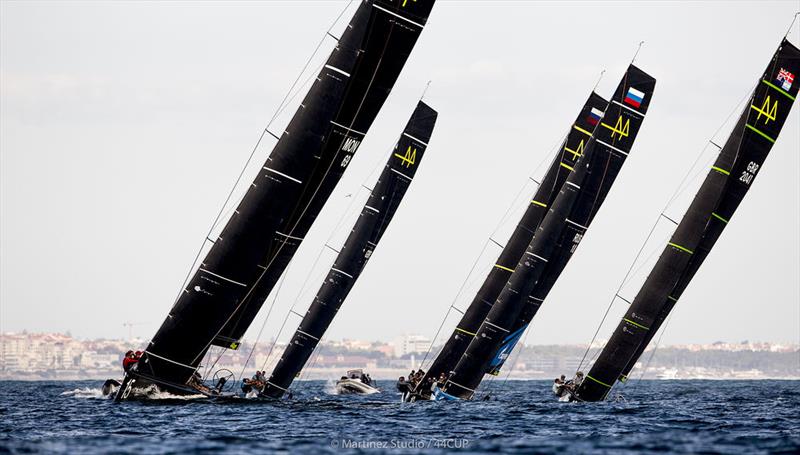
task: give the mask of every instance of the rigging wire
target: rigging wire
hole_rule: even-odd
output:
[[[249,301],[253,291],[263,278],[288,241],[287,237],[281,244],[274,255],[255,282],[217,332],[212,336],[208,342],[192,361],[195,362],[200,356],[204,355],[206,351],[213,341],[229,323],[233,317],[245,303]],[[374,82],[386,52],[389,41],[389,37],[387,37],[378,59],[376,69],[373,73],[367,86],[365,93],[369,93]],[[361,100],[347,128],[351,129],[362,109],[366,100],[366,95],[364,95]],[[312,201],[322,185],[322,183],[335,162],[331,161],[324,173],[321,180],[310,196]],[[294,230],[310,206],[309,202],[300,212],[299,216],[289,231],[290,236]],[[337,149],[341,147],[346,139],[344,135]],[[295,211],[292,216],[296,213]]]
[[[484,244],[479,254],[473,263],[469,273],[468,273],[451,303],[436,333],[433,338],[425,355],[419,363],[421,369],[433,349],[434,344],[450,314],[455,307],[455,304],[466,286],[471,274],[471,271],[474,270],[478,262],[483,255],[489,245],[490,241],[488,238]]]
[[[604,68],[600,73],[600,74],[596,83],[592,90],[593,92],[596,91],[596,90],[600,83],[606,71]]]
[[[521,351],[521,347],[519,352],[518,351],[514,361],[511,366],[505,380],[503,382],[500,387],[503,387],[507,381],[513,369],[517,359],[518,359]],[[596,83],[592,90],[593,93],[597,87],[602,79],[602,78],[606,71],[607,70],[603,69],[600,74]],[[569,133],[567,132],[562,138],[559,144],[563,144],[567,137]],[[636,52],[636,55],[634,55],[634,60],[644,42],[645,41],[639,42],[639,47]],[[608,171],[609,162],[608,161],[604,170],[604,173],[603,180]],[[491,386],[497,376],[493,376],[495,377],[490,378],[489,385],[489,389],[491,389]],[[597,197],[596,197],[592,207],[596,204],[598,197],[599,199],[599,193]],[[544,158],[537,168],[538,169],[544,161]],[[528,332],[526,329],[525,340],[527,337]],[[559,150],[562,148],[564,147],[560,147]]]
[[[712,141],[728,123],[733,115],[738,112],[740,107],[747,99],[751,98],[755,88],[754,84],[750,91],[735,105],[726,118],[713,134],[684,176],[679,185],[661,212],[635,257],[624,277],[622,281],[608,305],[603,317],[586,349],[578,367],[578,372],[582,368],[587,357],[614,303],[625,285],[629,280],[634,267],[652,236],[661,219],[670,207],[687,188],[691,175],[710,144],[717,145]],[[705,169],[701,168],[694,173],[693,179],[697,177]],[[594,358],[603,350],[596,351]]]
[[[288,271],[291,266],[291,259],[286,270],[282,275],[272,302],[268,307],[269,308],[265,319],[258,336],[260,337],[262,332],[271,313],[286,277],[288,275]],[[242,378],[248,363],[255,350],[256,344],[254,343],[250,351],[237,381]],[[217,357],[209,369],[213,370],[213,368],[226,353],[226,349],[221,348]]]
[[[419,99],[420,101],[424,100],[424,98],[432,82],[431,80],[428,80],[424,89]]]
[[[662,329],[653,351],[650,356],[641,375],[640,375],[638,383],[644,376],[650,363],[652,360],[667,328],[668,324],[672,317],[672,313],[670,313],[664,326]],[[742,142],[740,141],[736,147],[736,152],[734,155],[734,163],[737,159],[741,150]],[[749,95],[744,98],[739,104],[741,104],[746,99],[753,99],[755,92],[755,85],[751,90]],[[746,119],[749,119],[751,113],[748,109]],[[715,135],[719,132],[719,128],[715,134]],[[720,146],[720,154],[722,149]],[[729,114],[728,119],[731,118]],[[710,141],[708,142],[712,143],[714,142]]]
[[[316,365],[318,360],[321,355],[323,347],[323,342],[327,342],[327,337],[324,333],[314,348],[311,355],[311,360],[310,364],[306,367],[302,368],[299,374],[296,379],[300,381],[307,379],[310,374],[310,370],[312,370]],[[299,391],[301,388],[298,384],[293,387],[293,391]]]
[[[523,347],[528,338],[530,332],[526,327],[525,334],[522,340],[522,344],[518,350],[509,368],[505,378],[498,388],[503,389],[511,376],[511,372],[513,371],[522,352]],[[591,91],[594,92],[600,84],[606,71],[607,70],[603,69],[597,79],[597,81]],[[488,388],[489,389],[486,393],[487,396],[490,392],[496,376],[490,378]],[[608,164],[607,162],[603,177],[605,180],[605,175],[608,171]],[[563,143],[569,134],[568,132],[561,141]],[[640,49],[644,41],[638,44]],[[597,202],[597,198],[595,198],[595,202]],[[638,54],[638,50],[635,52]],[[636,57],[634,54],[634,60]]]
[[[332,232],[325,244],[320,250],[314,262],[310,268],[302,285],[296,296],[292,305],[284,318],[280,327],[274,336],[266,358],[261,367],[262,370],[266,369],[268,363],[280,336],[283,332],[288,321],[292,314],[298,314],[295,309],[301,298],[308,289],[308,284],[311,280],[311,276],[316,269],[324,253],[329,247],[330,240],[332,239],[345,219],[350,218],[351,208],[357,198],[354,196],[337,223],[337,227]],[[321,271],[317,276],[328,273],[330,266]],[[260,336],[256,339],[256,345],[260,340]],[[263,323],[266,324],[269,314]]]
[[[310,72],[305,81],[300,85],[298,89],[286,102],[283,108],[275,114],[280,115],[309,84],[321,70],[325,63],[323,62],[315,67],[314,71]],[[220,217],[218,215],[218,219],[228,219],[231,214],[238,206],[244,198],[249,187],[246,187],[236,199],[236,203],[230,205],[224,215]],[[205,240],[213,242],[210,238],[213,231],[219,225],[216,221]],[[265,132],[277,137],[268,131],[269,125],[262,133],[262,137]],[[249,165],[252,155],[251,156],[242,172],[244,172]],[[196,264],[196,261],[192,266],[191,272]],[[226,200],[226,204],[223,205],[223,209],[228,205]]]
[[[673,313],[670,313],[660,331],[659,337],[657,339],[653,349],[648,358],[647,362],[646,362],[640,375],[636,381],[634,381],[628,389],[630,391],[634,390],[637,386],[643,379],[661,343],[663,337],[672,318]],[[622,383],[621,388],[625,389],[629,382],[632,382],[629,380]],[[622,396],[619,393],[618,396]]]
[[[205,366],[204,371],[202,377],[205,378],[207,377],[210,371],[211,365],[212,364],[208,363]],[[213,345],[211,350],[210,348],[209,351],[209,356],[211,356],[211,353],[214,347]]]
[[[538,175],[541,171],[543,165],[549,161],[555,160],[562,151],[566,140],[572,127],[569,127],[553,146],[549,148],[549,152],[543,156],[529,176],[528,180],[533,181],[538,187],[542,181],[537,181],[534,176]],[[508,206],[506,211],[490,237],[492,240],[499,230],[508,222],[508,218],[513,209],[517,208],[517,202],[524,191],[527,189],[528,181],[526,181],[519,190],[514,198]],[[604,68],[600,74],[596,83],[592,90],[593,93],[601,81],[606,70]]]
[[[510,364],[507,372],[502,382],[497,387],[498,390],[503,390],[505,387],[512,373],[515,368],[527,341],[527,339],[531,331],[526,328],[524,335],[519,344],[517,349],[515,349],[516,353],[514,359]],[[482,391],[484,397],[488,397],[493,391],[493,384],[498,376],[492,376],[489,380],[484,392]]]
[[[339,231],[345,219],[352,218],[352,208],[362,189],[370,190],[362,183],[357,192],[352,198],[350,202],[343,212],[340,218],[323,246],[320,250],[314,262],[310,268],[300,289],[292,305],[286,315],[278,331],[275,335],[269,349],[265,361],[261,367],[262,371],[266,368],[276,344],[285,327],[291,314],[299,314],[294,310],[297,304],[308,289],[307,285],[310,281],[313,271],[316,270],[321,259],[327,248],[334,249],[330,245],[331,241]],[[272,307],[266,316],[252,349],[254,351],[260,341],[262,333],[269,319],[271,313]],[[277,300],[281,289],[278,289],[273,300],[273,305]],[[327,267],[326,269],[317,276],[327,273]],[[283,275],[288,275],[289,271],[287,267],[287,272]]]
[[[505,386],[511,373],[512,372],[521,353],[523,347],[520,347],[517,351],[515,358],[510,367],[506,377],[499,387],[501,389]],[[601,187],[603,181],[605,181],[610,164],[611,156],[609,153],[609,158],[606,163],[601,180]],[[600,194],[598,193],[595,198],[589,211],[589,213],[594,212],[597,205]],[[488,387],[490,391],[494,381],[497,376],[493,376],[490,380]],[[527,339],[529,332],[528,328],[526,326],[523,344]],[[602,71],[595,87],[596,88],[606,70]],[[644,42],[640,42],[640,48]],[[487,396],[489,392],[487,391]]]
[[[311,361],[308,365],[303,367],[297,377],[297,381],[292,383],[296,384],[293,389],[298,392],[302,387],[296,382],[306,380],[310,374],[310,370],[314,368],[318,361],[321,356],[323,348],[323,343],[327,341],[328,338],[324,332],[323,334],[318,342],[317,342],[311,355]],[[423,99],[420,97],[420,101]]]
[[[281,280],[267,312],[260,328],[255,342],[253,343],[247,358],[243,365],[239,378],[243,378],[246,369],[253,355],[262,335],[271,313],[274,307],[284,281],[289,273],[291,265],[291,260],[285,272],[282,275]],[[267,354],[267,360],[271,352]]]
[[[336,233],[341,222],[341,220],[325,244],[320,250],[305,279],[292,306],[286,316],[281,327],[275,337],[267,355],[264,365],[262,365],[262,370],[266,365],[266,363],[269,359],[276,342],[288,320],[290,315],[294,312],[294,308],[302,293],[305,292],[307,285],[311,277],[312,272],[315,270],[326,248],[330,242],[330,238]],[[252,346],[242,369],[242,377],[253,354],[261,341],[261,337],[267,324],[272,313],[272,309],[277,301],[280,294],[281,287],[279,286],[272,299],[272,303],[269,307],[269,309],[266,314],[256,337],[256,339]],[[289,275],[291,263],[287,266],[286,270],[281,277],[281,283]],[[349,211],[350,206],[348,206],[343,216],[346,216]]]
[[[297,83],[301,78],[303,73],[308,67],[308,66],[318,52],[322,44],[327,36],[333,36],[329,33],[336,25],[345,12],[349,7],[353,0],[351,0],[340,13],[335,20],[331,25],[325,35],[321,39],[314,51],[307,61],[302,70],[295,80],[289,92],[285,95],[284,99],[281,104],[278,108],[270,121],[270,125],[285,107],[285,105],[288,105],[287,99],[292,99],[299,93],[300,89],[290,98],[289,95],[294,87],[296,87]],[[204,347],[192,361],[193,362],[198,360],[196,359],[202,355],[206,355],[209,348],[212,345],[213,341],[225,327],[231,319],[236,313],[242,305],[248,298],[251,294],[253,290],[260,281],[263,278],[272,262],[271,260],[270,262],[253,285],[245,296],[236,307],[232,313],[220,328],[208,342]],[[282,273],[281,281],[272,303],[269,308],[267,315],[267,320],[271,313],[284,280],[287,274],[285,269],[283,275]],[[244,168],[240,174],[239,179],[237,179],[237,185],[245,171],[255,151],[255,147],[254,150]],[[274,257],[278,256],[288,240],[288,238],[283,240],[276,253]],[[218,362],[225,353],[224,349],[217,358],[213,364],[212,367]],[[269,124],[262,133],[261,137],[263,138],[264,133],[268,132]],[[225,201],[229,200],[236,186],[235,185],[228,197],[229,198]],[[311,73],[305,84],[310,80],[310,77],[314,75],[314,73]],[[327,170],[325,176],[330,171],[330,165]],[[200,253],[202,250],[202,246],[201,249],[198,253],[197,257],[199,258]],[[293,231],[294,226],[290,231],[290,236]],[[289,265],[292,263],[290,258]],[[264,325],[267,323],[265,318]],[[213,225],[211,230],[213,231],[214,227]],[[209,234],[206,239],[208,240]],[[224,205],[222,209],[224,211]],[[287,270],[289,267],[287,264]],[[217,221],[219,218],[218,214]],[[305,213],[305,210],[302,212]],[[360,112],[360,106],[359,109]],[[302,213],[301,216],[302,219]],[[177,299],[176,302],[177,305]]]
[[[354,0],[350,0],[340,12],[321,39],[284,96],[266,126],[262,131],[258,139],[215,218],[194,258],[191,266],[174,301],[172,308],[176,305],[197,264],[202,253],[208,242],[214,243],[210,237],[222,218],[224,213],[227,217],[235,207],[231,207],[226,213],[225,211],[251,162],[266,133],[278,138],[268,130],[280,114],[287,108],[289,104],[311,80],[315,73],[312,72],[298,89],[298,83],[318,53],[328,36],[335,37],[330,33],[350,6]],[[206,367],[205,375],[206,377],[224,354],[226,350],[222,350],[211,365]],[[201,352],[205,352],[209,347],[218,333],[219,330]],[[268,315],[272,310],[275,300],[273,299]],[[279,289],[282,284],[286,274],[284,272]],[[319,65],[318,72],[324,64]]]
[[[291,92],[294,90],[303,74],[307,69],[309,65],[316,55],[327,37],[354,0],[350,0],[343,10],[339,14],[318,43],[313,52],[306,62],[298,75],[292,84],[265,127],[262,131],[255,145],[252,149],[246,161],[229,192],[224,202],[201,244],[173,303],[173,308],[178,301],[185,287],[188,282],[200,256],[208,241],[210,241],[210,237],[222,217],[224,211],[230,201],[244,174],[251,162],[265,135],[274,121],[287,106]]]
[[[430,354],[437,339],[446,321],[454,307],[455,303],[460,296],[464,289],[467,281],[474,272],[478,262],[484,253],[489,240],[502,248],[504,246],[494,240],[497,233],[508,221],[509,216],[513,209],[517,207],[517,202],[522,194],[528,186],[528,182],[526,181],[507,208],[505,213],[487,241],[469,272],[465,280],[448,309],[420,365],[422,366],[427,358]],[[545,164],[552,155],[551,161],[557,159],[562,150],[569,133],[569,128],[555,145],[551,148],[549,153],[545,154],[535,168],[528,180],[530,180],[537,184],[537,187],[542,184],[532,176],[538,174],[543,165]],[[597,81],[592,90],[593,93],[601,81],[606,71],[604,68],[600,73]],[[490,379],[490,385],[494,380],[495,376]],[[508,374],[513,370],[513,364]]]
[[[562,151],[564,143],[569,135],[570,127],[562,135],[554,145],[548,149],[549,151],[542,158],[533,169],[524,183],[517,192],[515,196],[507,206],[506,210],[490,236],[490,240],[494,239],[499,230],[505,226],[512,211],[518,208],[518,203],[524,191],[528,189],[529,181],[535,182],[536,188],[541,185],[541,180],[536,180],[535,176],[539,175],[544,165],[548,162],[555,160]]]
[[[308,284],[324,252],[329,248],[339,252],[330,246],[331,242],[340,232],[345,221],[353,218],[357,212],[356,202],[361,201],[360,195],[362,190],[366,190],[368,195],[367,200],[373,191],[366,185],[369,181],[375,183],[381,177],[376,175],[381,168],[386,166],[386,162],[394,151],[397,145],[393,145],[385,154],[379,156],[375,164],[371,170],[360,184],[355,194],[351,194],[351,200],[343,212],[311,267],[293,303],[285,317],[280,328],[274,338],[264,363],[261,368],[265,369],[272,353],[289,319],[293,313],[299,315],[295,310],[297,305],[308,290]],[[319,274],[319,278],[323,279],[328,272],[329,266]],[[430,84],[430,80],[420,98],[421,102]],[[319,346],[322,342],[321,338],[316,345]],[[260,331],[256,343],[260,341]],[[316,279],[314,282],[321,281]]]
[[[669,323],[671,320],[674,313],[670,313],[665,323],[657,340],[653,350],[650,355],[639,377],[635,383],[631,387],[631,389],[643,379],[661,343],[663,337],[667,330]]]
[[[784,34],[784,39],[786,39],[791,31],[792,28],[798,16],[800,16],[800,11],[798,11],[793,17],[793,18],[789,26],[785,35]]]
[[[464,291],[467,287],[468,283],[473,276],[478,263],[483,256],[491,242],[503,248],[503,245],[494,240],[498,231],[504,227],[513,209],[517,208],[517,202],[529,185],[529,181],[533,181],[538,188],[539,184],[533,176],[538,174],[543,165],[549,160],[556,159],[569,132],[567,131],[561,138],[539,162],[516,194],[490,236],[485,242],[461,285],[447,310],[445,315],[433,338],[425,355],[420,363],[421,368],[432,352],[434,345],[440,334],[442,329],[453,309],[457,309],[463,316],[464,312],[455,307],[456,303]],[[472,281],[477,280],[475,276]]]
[[[531,180],[535,184],[534,188],[538,188],[541,183],[541,178],[538,182],[534,176],[538,175],[544,164],[557,158],[559,153],[561,153],[562,145],[569,134],[568,130],[560,139],[538,163],[534,169],[508,205],[506,210],[490,236],[492,240],[497,236],[498,232],[506,226],[512,213],[520,206],[519,202],[523,193],[527,190]]]
[[[645,41],[640,41],[638,45],[637,49],[631,61],[631,64],[633,64],[641,49]]]
[[[278,337],[282,332],[285,325],[288,321],[289,316],[294,312],[295,305],[299,300],[301,294],[305,292],[312,273],[316,268],[323,254],[328,246],[330,240],[336,232],[342,220],[340,220],[329,239],[320,250],[305,279],[292,306],[286,316],[270,347],[264,363],[260,369],[264,369],[269,360]],[[280,294],[280,286],[276,292],[269,310],[264,319],[261,327],[254,343],[248,356],[248,361],[246,361],[242,371],[243,375],[250,358],[260,342],[263,331],[268,321],[274,306]],[[288,267],[282,279],[290,272]],[[349,212],[350,206],[348,206],[343,217]]]
[[[338,235],[345,221],[349,219],[353,218],[355,203],[361,200],[359,196],[362,190],[367,190],[368,194],[372,194],[372,190],[366,186],[367,182],[378,180],[375,175],[395,149],[393,145],[388,152],[378,158],[372,170],[361,183],[356,193],[352,195],[351,200],[343,212],[337,223],[319,253],[296,297],[294,302],[286,316],[281,327],[275,337],[272,345],[270,349],[271,353],[278,338],[282,332],[288,319],[292,313],[298,314],[294,310],[296,306],[300,301],[304,293],[308,291],[307,286],[310,280],[312,274],[326,248],[334,249],[329,245],[336,235]],[[319,275],[327,274],[329,266]],[[266,361],[262,368],[266,368]]]

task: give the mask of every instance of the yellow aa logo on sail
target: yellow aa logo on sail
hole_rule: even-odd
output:
[[[403,2],[401,6],[401,7],[405,7],[408,3],[408,0],[403,0]],[[411,1],[415,3],[418,0],[413,0]]]
[[[415,163],[416,159],[416,155],[417,149],[415,148],[412,149],[412,146],[409,146],[404,156],[394,152],[394,156],[398,157],[401,161],[401,165],[409,168]]]
[[[761,119],[762,115],[765,116],[764,125],[768,124],[769,121],[773,121],[776,119],[778,107],[778,103],[777,99],[774,103],[770,104],[771,99],[769,95],[767,95],[761,107],[760,108],[756,106],[751,104],[751,109],[755,110],[758,114],[756,121],[757,122]]]
[[[612,131],[611,138],[614,139],[622,139],[629,136],[630,124],[630,119],[625,119],[620,115],[617,120],[616,125],[613,127],[602,122],[601,125],[608,129]],[[619,138],[615,137],[619,133]]]
[[[570,149],[570,148],[565,145],[565,151],[572,154],[571,161],[576,161],[578,157],[582,156],[584,149],[584,141],[582,138],[579,143],[575,150]]]

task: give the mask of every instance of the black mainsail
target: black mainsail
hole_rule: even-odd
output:
[[[497,299],[448,379],[442,390],[449,395],[464,399],[472,398],[485,373],[497,371],[516,343],[578,246],[609,191],[629,154],[649,106],[656,83],[655,79],[635,66],[630,64],[603,117],[542,222]]]
[[[800,50],[784,39],[778,48],[750,98],[749,102],[667,245],[619,324],[575,394],[583,401],[598,401],[605,398],[616,380],[625,381],[629,373],[713,247],[744,197],[776,140],[797,96],[799,83],[793,80],[800,71]]]
[[[571,127],[522,217],[489,273],[439,354],[432,363],[420,384],[425,384],[429,377],[438,378],[441,373],[448,374],[456,365],[491,308],[532,238],[544,216],[581,155],[594,129],[602,117],[609,102],[592,92]]]
[[[427,21],[435,0],[411,2],[403,0],[366,0],[361,2],[351,21],[256,178],[148,346],[134,374],[167,387],[181,386],[191,379],[211,344],[235,349],[268,295],[281,275],[340,178],[385,101]]]
[[[337,313],[368,261],[396,212],[413,179],[425,152],[437,119],[437,112],[420,100],[395,148],[350,233],[307,312],[270,376],[262,393],[267,396],[277,398],[287,391],[294,378],[299,374]]]

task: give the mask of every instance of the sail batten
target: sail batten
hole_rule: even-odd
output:
[[[798,84],[792,81],[800,69],[800,50],[784,39],[771,60],[729,136],[687,210],[648,276],[606,345],[599,354],[589,373],[596,381],[584,381],[577,390],[576,396],[583,401],[598,401],[606,398],[616,380],[624,382],[642,354],[671,311],[732,218],[762,166],[778,136],[788,116],[798,92]]]
[[[433,6],[434,0],[402,3],[385,0],[366,0],[361,2],[348,25],[255,179],[202,262],[202,269],[195,272],[167,318],[157,332],[137,369],[148,376],[167,383],[186,384],[194,372],[177,364],[197,367],[212,344],[228,348],[236,347],[280,277],[353,157],[385,101],[411,52]],[[413,19],[414,24],[398,20],[398,15]]]
[[[424,102],[420,101],[408,122],[379,178],[327,276],[275,367],[262,394],[275,398],[283,395],[309,359],[368,262],[384,233],[388,227],[409,187],[426,151],[438,114]]]
[[[655,88],[655,79],[631,64],[611,99],[619,103],[611,103],[597,123],[583,151],[552,204],[510,277],[453,370],[442,390],[447,394],[465,399],[471,398],[486,373],[497,375],[576,250],[605,199],[631,150],[645,116]],[[620,106],[620,102],[636,108],[632,109]]]
[[[511,236],[504,246],[494,265],[468,307],[437,357],[433,361],[420,384],[425,384],[430,377],[437,379],[443,372],[446,376],[454,368],[461,357],[511,275],[542,220],[559,191],[584,151],[588,137],[592,134],[586,130],[593,130],[608,105],[607,101],[592,91],[550,164],[531,201]]]

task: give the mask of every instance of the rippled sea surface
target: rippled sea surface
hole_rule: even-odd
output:
[[[337,396],[331,392],[331,384],[321,381],[299,382],[294,399],[275,402],[216,402],[205,399],[163,399],[116,404],[100,396],[98,381],[25,382],[5,381],[0,382],[0,452],[131,453],[255,453],[268,452],[343,453],[490,452],[575,454],[592,453],[800,453],[800,381],[640,381],[620,390],[626,399],[601,403],[558,403],[551,397],[549,381],[511,381],[492,392],[492,401],[401,403],[390,382],[378,382],[388,392],[369,396]]]

